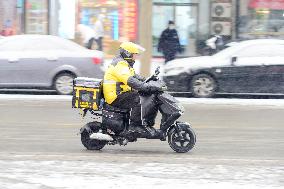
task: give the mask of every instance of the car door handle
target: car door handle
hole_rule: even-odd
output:
[[[58,57],[47,57],[47,60],[50,61],[57,61],[58,59]]]
[[[17,58],[9,58],[8,61],[10,63],[14,63],[19,61],[19,59]]]

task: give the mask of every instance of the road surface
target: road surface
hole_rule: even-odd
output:
[[[106,146],[102,151],[87,151],[80,142],[80,138],[77,134],[80,127],[91,119],[82,120],[77,110],[71,108],[71,101],[53,100],[8,99],[0,98],[0,128],[1,132],[0,145],[0,188],[41,188],[45,189],[54,188],[95,188],[99,187],[106,188],[143,188],[147,187],[162,188],[183,187],[206,188],[210,187],[227,188],[284,188],[284,107],[264,105],[213,104],[199,103],[189,104],[185,103],[186,112],[180,120],[190,122],[197,135],[197,143],[193,150],[185,154],[178,154],[172,151],[167,142],[162,142],[158,140],[148,140],[142,139],[135,143],[130,143],[126,146]]]

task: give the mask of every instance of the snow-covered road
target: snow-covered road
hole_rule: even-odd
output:
[[[241,167],[236,165],[215,165],[197,164],[188,162],[183,164],[173,163],[157,163],[153,162],[145,163],[133,162],[116,164],[116,162],[99,162],[79,160],[75,161],[54,160],[54,161],[31,160],[21,161],[5,161],[1,160],[0,165],[1,169],[0,174],[0,183],[1,189],[39,189],[62,188],[74,189],[117,188],[127,188],[131,189],[154,188],[162,189],[169,188],[183,188],[206,189],[210,188],[229,189],[254,189],[283,188],[283,176],[284,167],[259,167],[252,164],[245,167]]]
[[[196,146],[191,152],[184,154],[178,154],[173,152],[165,141],[139,139],[137,143],[131,143],[126,146],[106,146],[101,152],[86,151],[80,142],[80,136],[76,135],[83,123],[77,112],[71,108],[71,96],[45,95],[5,95],[1,94],[0,101],[0,189],[72,189],[121,188],[134,189],[151,188],[164,189],[183,188],[206,189],[210,188],[229,189],[277,189],[284,188],[284,140],[283,127],[284,99],[208,99],[178,98],[184,105],[186,110],[181,120],[190,122],[197,134],[197,141]]]

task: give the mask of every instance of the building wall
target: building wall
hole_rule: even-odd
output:
[[[208,0],[200,0],[199,3],[199,21],[198,25],[200,34],[200,36],[208,37],[208,36],[210,32],[210,4]]]

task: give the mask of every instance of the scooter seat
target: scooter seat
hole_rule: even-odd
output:
[[[112,106],[106,103],[104,103],[103,108],[104,109],[108,111],[111,111],[119,113],[128,113],[131,111],[127,109],[123,109]]]

